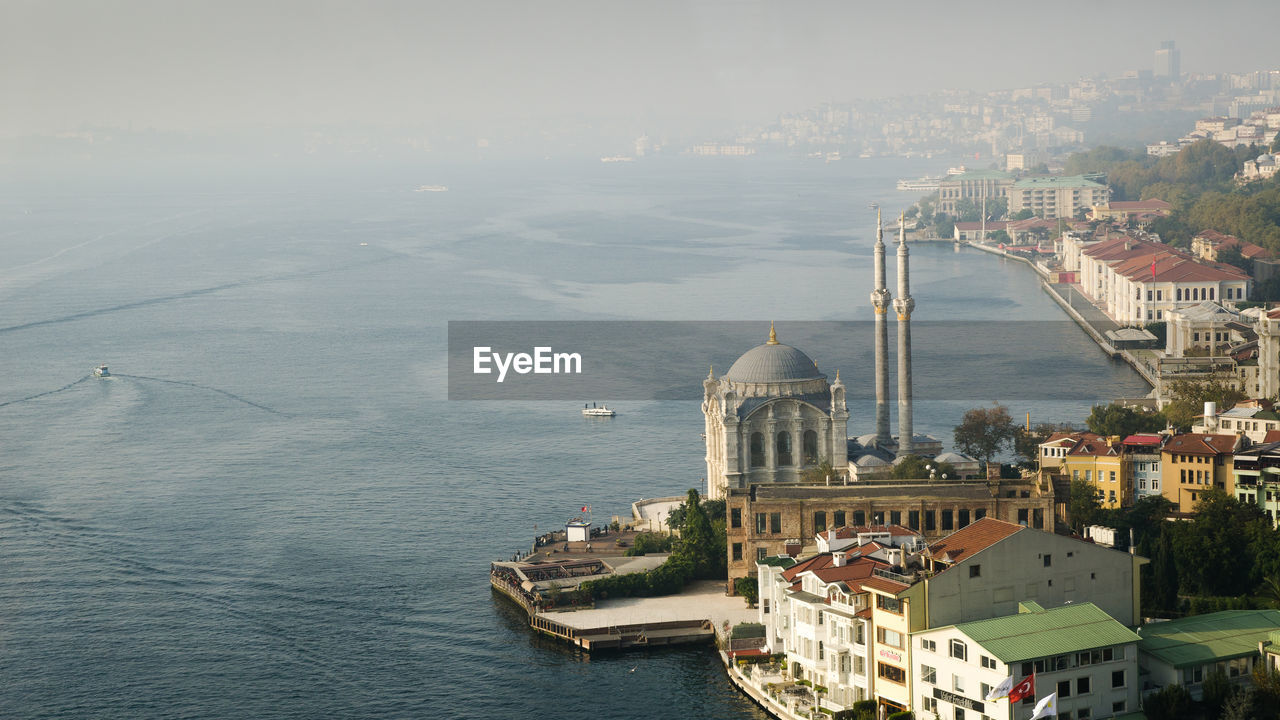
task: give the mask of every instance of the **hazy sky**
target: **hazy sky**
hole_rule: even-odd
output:
[[[568,118],[601,117],[612,121],[752,124],[822,102],[954,88],[1001,88],[1151,67],[1154,50],[1164,38],[1178,41],[1184,72],[1280,68],[1274,44],[1254,32],[1275,18],[1271,2],[1201,2],[900,2],[540,1],[360,2],[0,0],[0,92],[7,101],[0,117],[0,134],[10,135],[107,125],[176,130],[343,125],[464,129],[472,124],[551,123]]]

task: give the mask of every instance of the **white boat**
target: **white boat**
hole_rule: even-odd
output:
[[[618,155],[613,156],[601,157],[600,159],[602,163],[632,162],[635,161],[633,157]]]
[[[921,191],[923,192],[936,191],[940,188],[941,177],[933,177],[928,176],[917,179],[903,179],[898,181],[897,185],[897,189],[901,191]]]
[[[602,405],[597,408],[593,402],[590,407],[584,405],[582,412],[584,416],[591,417],[612,417],[616,415],[615,411],[607,408],[607,405]]]
[[[104,364],[94,368],[93,372],[94,376],[99,377],[110,377],[110,373],[107,365]]]
[[[449,189],[447,186],[439,185],[422,185],[415,189],[415,192],[445,192]]]

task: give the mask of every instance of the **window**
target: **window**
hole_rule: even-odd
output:
[[[964,642],[956,639],[952,639],[950,645],[950,656],[962,660],[967,660],[967,648]]]
[[[770,601],[768,598],[764,598],[762,607],[764,614],[770,614]]]
[[[936,713],[937,709],[937,700],[931,697],[926,696],[922,696],[921,708],[925,710]]]
[[[732,557],[733,561],[742,561],[742,543],[733,543],[732,548]]]
[[[770,532],[774,534],[781,533],[781,512],[775,512],[770,514]]]
[[[767,555],[767,549],[762,546],[757,548],[757,562],[762,563],[766,559]]]
[[[1121,713],[1125,712],[1126,708],[1126,701],[1118,701],[1112,703],[1112,713]]]
[[[750,441],[750,463],[751,467],[762,467],[766,465],[763,435],[758,432],[751,434]]]
[[[1017,511],[1017,521],[1019,525],[1027,526],[1028,522],[1029,514],[1028,509],[1024,508]]]
[[[941,510],[941,522],[942,530],[953,530],[953,511],[949,509]]]
[[[898,599],[881,595],[876,595],[876,604],[877,608],[899,615],[903,614],[902,606],[902,602]]]
[[[857,510],[853,512],[854,520],[854,525],[861,526],[865,525],[865,512],[861,510]]]
[[[1070,680],[1065,680],[1057,682],[1057,694],[1058,698],[1063,698],[1071,696],[1071,684]]]
[[[1052,554],[1043,554],[1043,567],[1051,567],[1052,563]]]
[[[820,626],[824,624],[824,614],[820,609],[817,613],[817,624]]]
[[[1086,720],[1091,718],[1091,709],[1086,707],[1078,709],[1076,717],[1081,720]]]
[[[811,465],[818,462],[818,440],[817,433],[813,430],[806,430],[803,434],[803,457],[805,465]]]
[[[1112,688],[1122,688],[1126,686],[1125,670],[1118,670],[1112,672],[1111,684]]]
[[[969,578],[976,578],[981,577],[981,565],[976,564],[969,567]]]
[[[767,515],[764,513],[756,513],[756,532],[759,534],[764,534],[767,530]]]
[[[1076,679],[1076,694],[1079,695],[1089,694],[1091,691],[1091,680],[1089,676],[1085,676]]]
[[[902,649],[904,646],[904,637],[902,633],[893,630],[889,630],[879,626],[877,629],[877,638],[880,643],[895,648]]]
[[[906,675],[904,669],[881,662],[877,662],[877,674],[879,678],[898,684],[905,684]]]
[[[936,530],[936,515],[934,510],[925,510],[925,528],[926,532]]]
[[[826,511],[816,511],[813,515],[813,529],[814,533],[820,533],[825,531],[827,526],[826,521]]]
[[[964,720],[965,716],[964,709],[960,707],[955,707],[954,712],[954,720]]]
[[[932,684],[936,684],[936,669],[926,665],[921,665],[921,678],[924,683]]]
[[[916,510],[912,510],[908,512],[908,527],[913,530],[920,530],[920,511]]]
[[[955,674],[957,675],[953,675],[953,689],[956,693],[961,694],[964,692],[964,680],[961,675]]]
[[[958,511],[958,527],[963,528],[970,524],[970,511],[967,509],[962,509]]]
[[[1040,529],[1044,529],[1044,512],[1042,508],[1033,508],[1032,517],[1032,523],[1035,528]]]
[[[791,433],[785,431],[777,433],[776,438],[775,452],[776,464],[779,466],[788,466],[793,465]]]
[[[921,644],[922,649],[928,651],[932,652],[936,652],[936,641],[929,639],[922,639]]]
[[[817,660],[825,660],[825,655],[824,644],[821,640],[818,643],[818,649]],[[821,614],[819,614],[819,618],[821,618]],[[821,622],[818,623],[821,624]]]
[[[997,668],[998,663],[995,659],[984,655],[982,655],[980,659],[981,665],[984,668],[993,670]]]
[[[833,511],[833,527],[839,528],[846,526],[846,511]]]
[[[986,517],[986,509],[979,508],[975,510],[974,517],[975,521],[982,519]]]
[[[895,511],[890,511],[890,518],[889,523],[895,525],[901,525],[902,520],[901,515],[901,511],[893,510]]]
[[[731,511],[731,528],[740,528],[742,525],[742,512],[741,508],[733,508]]]

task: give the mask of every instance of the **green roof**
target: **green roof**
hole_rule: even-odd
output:
[[[793,558],[785,556],[770,556],[756,562],[760,564],[771,566],[781,567],[785,569],[797,564]]]
[[[1280,628],[1280,610],[1232,610],[1149,624],[1140,629],[1140,650],[1176,668],[1195,666],[1258,653],[1259,642],[1268,639],[1269,635]]]
[[[1064,188],[1087,187],[1100,188],[1105,186],[1097,182],[1088,179],[1083,176],[1078,175],[1074,176],[1057,176],[1026,178],[1014,182],[1014,188]]]
[[[1280,630],[1278,630],[1270,633],[1268,637],[1269,641],[1274,647],[1270,648],[1270,652],[1280,652]]]
[[[1063,606],[1049,610],[1032,611],[991,619],[958,624],[954,626],[1004,663],[1008,663],[1103,647],[1136,642],[1140,638],[1091,602]]]

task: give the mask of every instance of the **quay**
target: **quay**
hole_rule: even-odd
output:
[[[537,633],[557,639],[587,651],[614,650],[716,641],[738,623],[755,620],[757,611],[747,607],[741,597],[726,596],[723,581],[704,581],[688,585],[679,595],[594,601],[578,588],[584,582],[609,576],[651,570],[666,561],[667,553],[627,556],[624,551],[633,545],[637,531],[596,532],[587,540],[568,540],[565,530],[542,535],[528,554],[503,562],[491,563],[490,581],[492,589],[525,610],[530,627]]]

